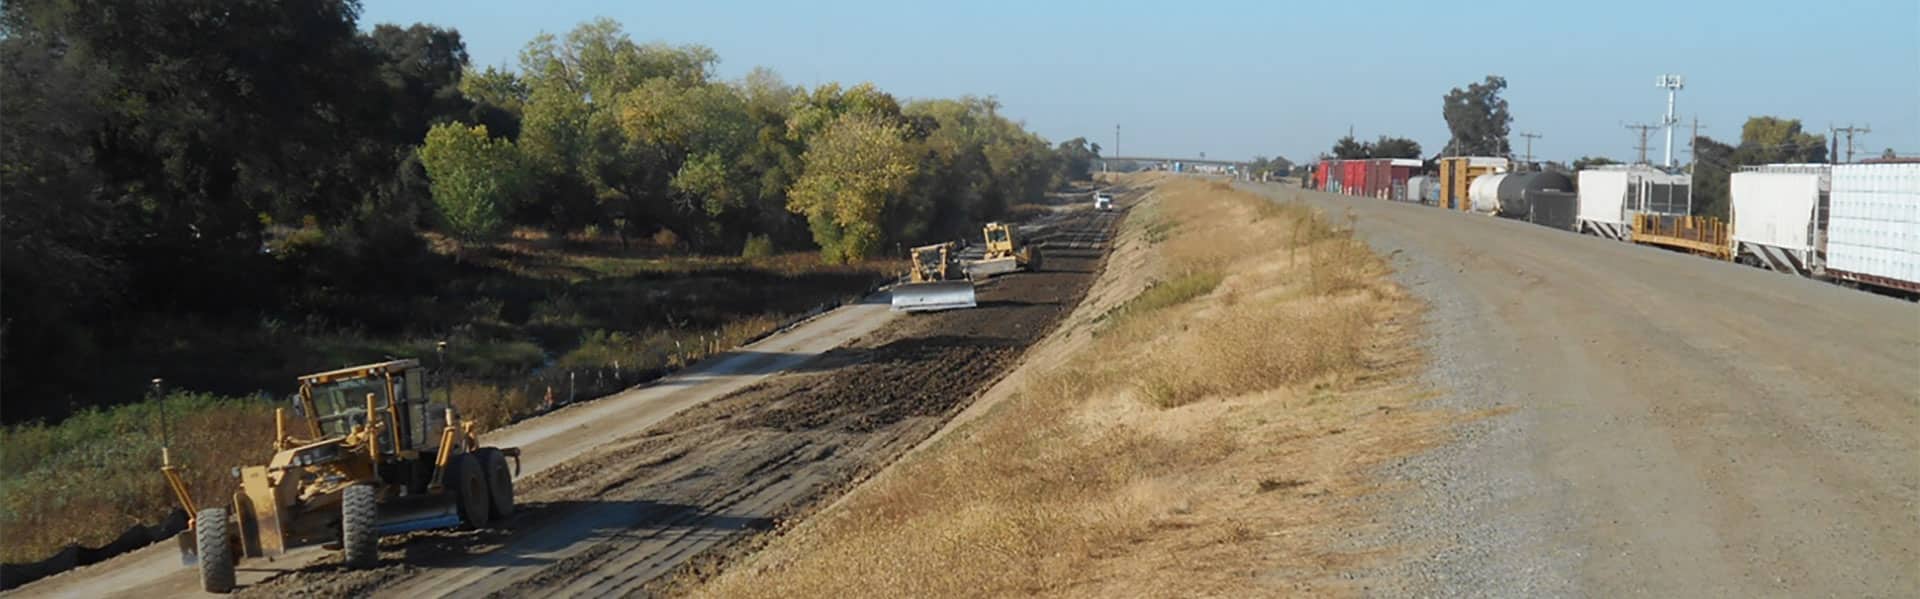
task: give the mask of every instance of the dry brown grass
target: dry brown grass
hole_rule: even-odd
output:
[[[179,505],[160,472],[159,446],[167,445],[176,464],[186,465],[183,477],[201,505],[220,505],[233,485],[229,469],[249,463],[271,445],[272,405],[256,402],[183,394],[159,401],[81,412],[59,426],[26,425],[0,430],[0,443],[7,448],[0,488],[0,562],[21,563],[42,560],[69,544],[104,546],[133,525],[152,525],[156,514],[164,514]]]
[[[1384,277],[1387,267],[1348,234],[1297,205],[1273,207],[1263,200],[1190,180],[1161,178],[1154,198],[1134,218],[1164,218],[1173,224],[1144,267],[1162,281],[1214,274],[1219,282],[1209,290],[1095,325],[1107,330],[1058,366],[1031,376],[1015,394],[896,466],[704,587],[698,594],[731,597],[1064,595],[1068,596],[1187,596],[1342,592],[1337,574],[1370,558],[1338,545],[1342,528],[1363,521],[1371,465],[1429,445],[1449,417],[1407,409],[1416,394],[1398,383],[1415,360],[1403,325],[1416,306]],[[1107,313],[1133,301],[1095,293],[1083,309]],[[1122,244],[1152,245],[1152,226],[1131,226]]]

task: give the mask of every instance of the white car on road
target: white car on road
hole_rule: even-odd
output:
[[[1108,193],[1104,192],[1100,192],[1095,195],[1094,206],[1095,210],[1106,211],[1112,209],[1112,196]]]

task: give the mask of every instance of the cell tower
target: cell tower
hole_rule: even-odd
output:
[[[1658,77],[1656,81],[1656,87],[1665,88],[1668,92],[1667,111],[1662,123],[1666,130],[1666,145],[1663,165],[1669,168],[1674,167],[1673,158],[1674,132],[1679,120],[1675,113],[1677,92],[1685,87],[1682,75],[1666,74]]]

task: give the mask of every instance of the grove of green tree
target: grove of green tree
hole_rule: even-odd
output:
[[[718,55],[706,47],[635,41],[613,20],[599,19],[527,41],[515,66],[475,68],[458,31],[426,24],[362,26],[355,0],[19,0],[0,8],[0,280],[0,390],[7,420],[51,416],[96,402],[99,374],[151,323],[317,323],[368,329],[406,328],[408,298],[429,296],[448,283],[427,243],[435,235],[462,244],[485,244],[518,227],[545,230],[556,237],[617,236],[621,241],[669,239],[688,254],[816,250],[827,261],[859,261],[927,240],[950,239],[1072,180],[1086,179],[1099,149],[1079,138],[1055,146],[1006,117],[992,98],[901,100],[871,84],[797,86],[762,68],[730,81],[717,75]]]

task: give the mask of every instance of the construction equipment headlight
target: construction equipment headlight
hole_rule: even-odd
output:
[[[293,456],[290,462],[291,466],[309,466],[329,462],[339,458],[341,454],[341,448],[337,445],[328,444],[310,448],[302,451]]]

